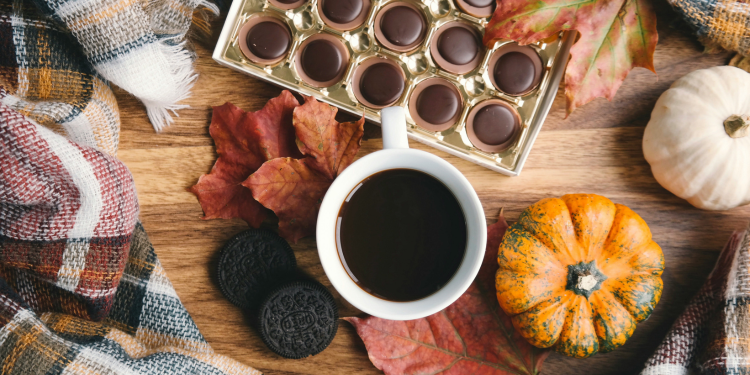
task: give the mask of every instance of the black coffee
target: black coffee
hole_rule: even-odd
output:
[[[441,288],[453,277],[460,265],[466,251],[467,231],[464,214],[455,196],[442,182],[427,174],[412,169],[394,169],[377,173],[364,180],[354,189],[340,209],[336,236],[341,260],[350,276],[361,288],[378,297],[393,301],[413,301],[429,296]]]

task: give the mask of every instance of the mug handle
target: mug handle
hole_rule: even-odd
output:
[[[397,106],[383,108],[381,111],[381,124],[384,149],[409,149],[407,134],[407,130],[405,118],[405,111],[403,107]]]

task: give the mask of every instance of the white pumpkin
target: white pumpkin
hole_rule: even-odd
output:
[[[699,208],[710,210],[725,210],[750,203],[750,130],[750,74],[736,67],[722,66],[692,72],[679,79],[658,99],[643,137],[643,150],[645,158],[651,166],[654,177],[663,187]]]

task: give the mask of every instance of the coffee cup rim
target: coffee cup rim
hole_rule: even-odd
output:
[[[363,157],[350,166],[336,178],[324,198],[319,211],[316,238],[321,263],[331,283],[344,299],[360,310],[371,315],[392,320],[407,320],[421,318],[441,311],[460,297],[468,288],[476,276],[483,261],[486,244],[486,222],[482,205],[469,181],[452,165],[439,157],[423,151],[403,148],[381,150]],[[467,228],[467,245],[463,260],[453,277],[439,290],[431,295],[418,300],[405,302],[389,301],[368,293],[357,285],[350,277],[344,268],[336,241],[336,229],[340,207],[353,189],[362,181],[373,174],[390,169],[413,169],[430,175],[439,180],[449,188],[456,198],[464,212]]]

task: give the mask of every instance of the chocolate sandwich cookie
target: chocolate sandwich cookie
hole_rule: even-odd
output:
[[[258,316],[258,327],[262,340],[272,351],[285,358],[298,359],[317,354],[324,350],[332,341],[337,331],[338,325],[338,312],[334,299],[327,289],[318,283],[310,281],[297,281],[285,284],[270,292],[260,305]]]
[[[226,298],[235,305],[246,310],[252,310],[256,308],[266,292],[276,284],[285,280],[294,273],[296,266],[296,260],[292,250],[285,240],[272,232],[263,230],[248,230],[233,237],[223,248],[219,258],[218,267],[218,282],[220,289]]]

